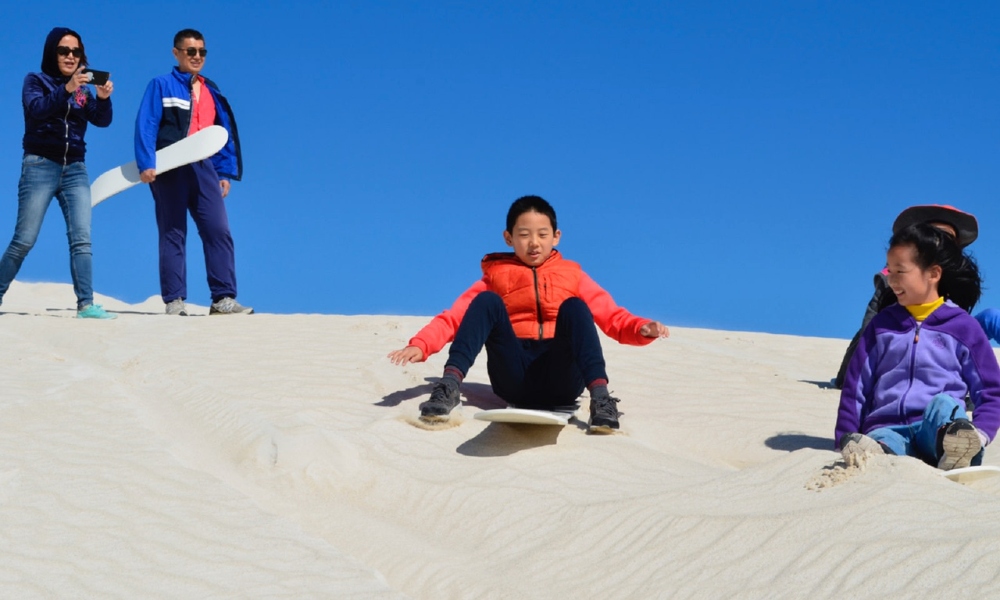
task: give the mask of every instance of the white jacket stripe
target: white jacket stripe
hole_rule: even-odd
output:
[[[173,97],[163,97],[162,100],[162,104],[164,108],[171,107],[175,107],[180,108],[184,110],[190,110],[190,101],[181,98]]]

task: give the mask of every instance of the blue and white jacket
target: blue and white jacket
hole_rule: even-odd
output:
[[[134,141],[136,162],[140,172],[156,167],[155,152],[186,137],[190,128],[192,76],[175,67],[171,73],[154,78],[149,84],[141,101],[137,115]],[[236,123],[231,107],[214,82],[204,77],[204,82],[209,88],[216,107],[216,124],[225,127],[230,135],[225,146],[210,159],[220,177],[239,181],[242,175],[242,160]]]
[[[1000,427],[1000,366],[982,328],[974,318],[950,301],[946,301],[919,324],[906,308],[897,304],[883,310],[870,322],[849,365],[842,390],[835,432],[835,445],[845,433],[866,433],[882,427],[911,424],[922,419],[924,410],[936,394],[948,394],[961,403],[968,393],[975,406],[973,424],[992,441]]]

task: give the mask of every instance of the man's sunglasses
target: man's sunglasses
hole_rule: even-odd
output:
[[[199,48],[195,47],[189,47],[185,48],[176,48],[176,49],[185,53],[189,57],[195,57],[197,54],[204,58],[207,55],[208,49],[203,47]]]
[[[83,53],[80,47],[71,48],[66,46],[58,46],[56,49],[57,54],[60,56],[67,56],[71,54],[77,58],[82,58]]]

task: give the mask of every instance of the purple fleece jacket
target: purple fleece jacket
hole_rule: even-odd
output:
[[[948,300],[919,325],[905,307],[893,305],[880,312],[867,327],[848,368],[843,387],[835,432],[835,447],[845,433],[866,433],[881,427],[909,424],[921,420],[924,410],[936,394],[946,393],[962,403],[969,392],[975,407],[973,418],[975,426],[993,441],[1000,426],[1000,368],[990,344],[977,320]]]

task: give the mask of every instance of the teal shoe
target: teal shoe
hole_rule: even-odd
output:
[[[103,309],[101,305],[95,304],[91,304],[77,311],[77,318],[102,319],[113,319],[117,318],[117,315],[108,312]]]

